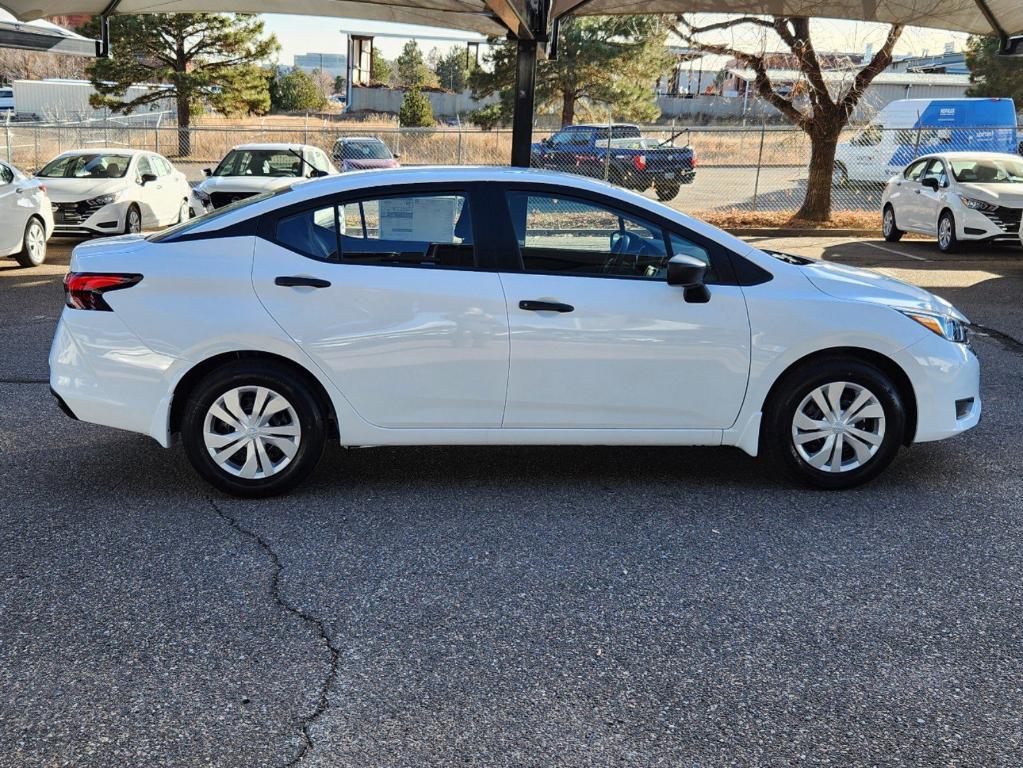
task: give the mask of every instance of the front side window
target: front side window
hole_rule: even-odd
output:
[[[916,161],[908,166],[904,172],[904,176],[907,180],[914,181],[918,181],[925,168],[930,161],[927,159]]]
[[[340,236],[341,261],[368,264],[410,265],[469,268],[475,266],[472,225],[468,200],[463,194],[429,194],[392,196],[345,203],[340,208],[339,224]]]
[[[254,149],[250,150],[231,150],[213,172],[212,176],[296,177],[302,177],[304,164],[301,157],[296,153],[285,150],[271,150]]]
[[[4,184],[4,185],[12,183],[14,179],[13,171],[7,165],[0,164],[0,184]]]
[[[60,156],[49,163],[40,170],[37,176],[47,178],[122,178],[126,175],[131,158],[125,155],[111,154],[77,154]]]
[[[921,179],[928,178],[932,178],[936,179],[941,187],[947,186],[947,175],[943,161],[939,159],[934,159],[929,164],[926,170],[921,177]]]
[[[509,192],[508,203],[525,272],[585,276],[612,276],[663,279],[669,256],[661,228],[636,217],[590,202],[545,193]]]

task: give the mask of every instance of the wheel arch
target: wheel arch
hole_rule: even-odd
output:
[[[880,352],[862,347],[833,347],[814,351],[794,361],[779,374],[771,386],[761,406],[761,411],[766,412],[787,378],[799,368],[827,358],[854,359],[874,365],[890,377],[895,385],[906,408],[906,416],[905,433],[902,441],[905,446],[911,444],[916,432],[918,407],[915,393],[910,378],[896,361]]]
[[[181,377],[174,388],[168,423],[170,434],[180,432],[180,424],[188,397],[203,378],[221,365],[238,360],[251,359],[270,361],[292,372],[303,380],[310,388],[327,418],[327,438],[339,439],[339,427],[336,412],[332,401],[324,386],[314,374],[300,364],[286,357],[273,353],[256,350],[239,350],[217,354],[205,359],[193,366]]]

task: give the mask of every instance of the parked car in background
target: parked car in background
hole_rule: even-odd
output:
[[[256,195],[286,187],[300,179],[334,175],[339,172],[322,150],[312,145],[280,143],[261,143],[234,146],[215,168],[203,169],[207,178],[193,189],[196,204],[202,209],[195,212],[201,214]]]
[[[834,184],[841,187],[850,182],[886,182],[914,159],[923,155],[953,151],[980,151],[1004,153],[1016,153],[1019,147],[1015,104],[1011,98],[958,98],[954,99],[905,99],[889,102],[852,140],[838,144],[833,175]]]
[[[11,112],[11,113],[15,112],[15,101],[13,88],[8,86],[0,86],[0,114]]]
[[[670,200],[678,195],[681,184],[691,184],[695,178],[695,154],[690,146],[677,147],[673,145],[674,137],[665,142],[643,137],[638,126],[628,124],[580,125],[568,126],[533,146],[531,161],[533,167],[572,173],[593,178],[604,179],[616,185],[642,192],[653,187],[659,200]]]
[[[769,457],[792,478],[824,488],[847,488],[878,475],[903,445],[954,436],[978,424],[981,412],[978,361],[967,343],[967,320],[949,304],[926,291],[866,270],[767,252],[641,195],[589,179],[526,169],[428,167],[321,179],[240,203],[155,235],[78,245],[65,281],[66,303],[50,350],[50,383],[65,412],[83,420],[148,434],[166,447],[177,432],[196,471],[223,491],[251,497],[283,492],[314,469],[330,437],[347,446],[589,444],[621,446],[623,466],[631,462],[628,445],[729,445]]]
[[[56,234],[80,235],[134,233],[187,220],[190,214],[189,205],[191,190],[186,178],[164,156],[148,151],[120,148],[100,148],[65,152],[45,165],[36,175],[44,181],[51,200]]]
[[[888,183],[882,197],[882,232],[886,240],[898,241],[904,232],[915,232],[935,236],[940,250],[952,252],[964,241],[1018,241],[1023,213],[1023,158],[1014,154],[972,152],[947,152],[925,156],[914,161]]]
[[[392,153],[388,146],[382,140],[372,137],[340,137],[335,141],[332,152],[333,159],[343,171],[399,167],[398,156]]]
[[[37,179],[30,178],[8,163],[0,162],[0,256],[13,256],[22,267],[38,266],[45,261],[48,239],[53,235],[54,225],[51,204],[45,188]]]

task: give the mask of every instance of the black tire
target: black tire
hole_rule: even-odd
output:
[[[32,216],[27,223],[23,237],[22,250],[15,255],[15,259],[21,267],[28,268],[39,266],[45,262],[46,256],[46,237],[45,226],[39,218]]]
[[[253,498],[271,496],[287,492],[311,473],[322,456],[326,435],[326,417],[316,397],[302,377],[280,367],[261,360],[239,360],[217,368],[200,381],[189,396],[184,409],[181,427],[182,441],[187,455],[195,470],[210,484],[229,495]],[[263,443],[262,454],[257,453],[254,440],[249,440],[252,448],[240,442],[238,450],[221,464],[215,460],[206,442],[208,415],[210,431],[239,434],[239,430],[209,413],[216,402],[227,393],[241,388],[239,403],[243,414],[251,415],[257,393],[246,390],[264,387],[283,399],[290,409],[273,414],[264,429],[299,427],[296,451],[290,458],[274,444]],[[265,475],[264,466],[270,465],[272,472],[267,476],[242,477],[235,473],[244,470],[250,453],[255,455],[256,468]],[[275,461],[284,465],[273,468]]]
[[[664,182],[655,184],[655,192],[658,200],[666,202],[674,199],[680,193],[680,184],[677,182]]]
[[[882,234],[885,240],[889,242],[898,242],[903,237],[904,232],[898,228],[894,210],[891,204],[886,204],[882,214],[883,218],[882,223]]]
[[[125,222],[124,234],[129,234],[140,233],[142,230],[142,223],[141,212],[137,205],[132,204],[126,213]],[[137,220],[137,227],[134,225]]]
[[[944,253],[954,253],[958,251],[960,246],[956,233],[955,222],[953,215],[950,211],[944,210],[940,215],[938,221],[938,239],[937,243],[940,250]],[[947,233],[943,233],[943,227],[948,226]]]
[[[903,442],[906,422],[905,406],[895,384],[887,374],[872,364],[853,358],[835,357],[816,360],[788,372],[778,383],[765,407],[760,442],[760,450],[791,480],[824,489],[835,490],[853,487],[873,479],[891,463]],[[870,434],[879,441],[871,455],[861,460],[853,444],[847,441],[845,432],[838,460],[839,471],[827,471],[811,464],[797,446],[795,421],[798,408],[809,419],[819,418],[821,423],[829,420],[813,399],[814,391],[833,383],[846,383],[839,398],[840,407],[850,408],[863,390],[874,397],[874,402],[858,412],[876,413],[879,405],[883,414],[883,420],[876,418],[855,419],[849,423],[857,435]],[[802,451],[812,459],[824,454],[826,467],[831,464],[838,438],[834,436],[802,441]],[[813,433],[814,427],[800,433],[801,437],[829,433],[829,427]],[[868,441],[855,437],[854,442],[871,450]],[[818,412],[808,416],[808,410]]]
[[[844,163],[836,160],[833,167],[832,182],[833,187],[838,188],[846,188],[849,184],[849,180],[848,171]]]

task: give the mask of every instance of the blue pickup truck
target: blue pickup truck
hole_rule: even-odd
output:
[[[672,199],[680,192],[680,185],[692,183],[695,178],[696,158],[690,146],[673,146],[677,133],[665,142],[643,136],[638,126],[629,124],[607,125],[579,125],[567,126],[551,136],[533,145],[531,163],[533,167],[555,170],[603,179],[622,187],[643,192],[653,186],[658,199],[664,201]]]

